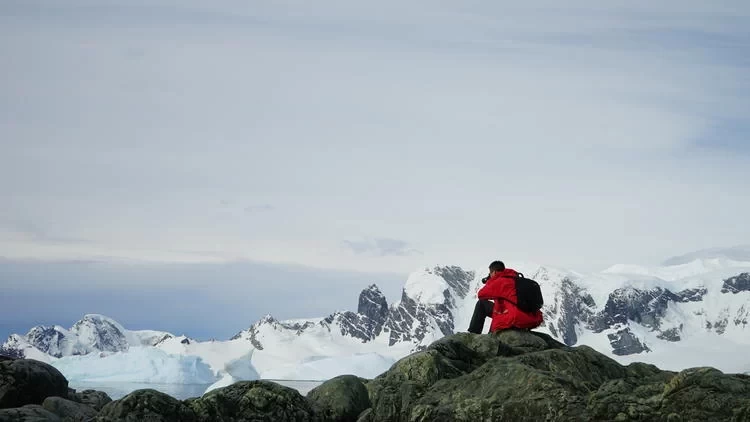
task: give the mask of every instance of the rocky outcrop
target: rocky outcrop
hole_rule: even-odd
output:
[[[630,328],[623,328],[614,333],[607,334],[607,338],[609,339],[613,354],[620,356],[627,355],[636,354],[650,351],[650,349],[644,344],[631,332]]]
[[[736,294],[740,292],[746,291],[750,291],[750,273],[742,273],[738,275],[724,280],[721,291],[723,293],[729,293]]]
[[[68,383],[65,377],[55,368],[45,363],[33,360],[15,359],[0,362],[0,409],[19,407],[32,404],[40,406],[47,397],[57,396],[66,398],[68,393]]]
[[[7,409],[0,409],[0,422],[62,422],[61,418],[45,409],[39,405],[25,405],[27,406]]]
[[[33,328],[26,334],[26,340],[27,342],[41,351],[55,357],[62,357],[62,351],[65,347],[65,343],[68,342],[66,334],[54,327],[38,326]]]
[[[23,359],[24,355],[22,351],[18,349],[12,348],[5,348],[4,346],[0,346],[0,362],[18,359]]]
[[[109,403],[100,411],[97,421],[101,422],[120,421],[124,420],[133,421],[174,422],[193,422],[197,421],[195,413],[187,404],[161,392],[151,389],[136,391],[118,400]]]
[[[631,321],[648,328],[656,333],[657,338],[669,341],[679,341],[681,337],[682,325],[666,327],[662,324],[670,303],[700,302],[707,293],[707,288],[686,289],[677,293],[659,287],[646,290],[629,287],[618,289],[610,294],[603,310],[589,319],[588,328],[597,333],[607,330],[613,331],[606,334],[615,355],[635,354],[650,351],[647,345],[635,336],[628,326]]]
[[[388,317],[389,308],[385,296],[376,285],[371,285],[360,293],[357,313],[349,311],[335,313],[325,319],[322,324],[330,327],[335,325],[339,327],[341,334],[345,336],[350,336],[359,339],[364,343],[373,340],[380,335]]]
[[[578,341],[578,330],[592,319],[595,313],[595,303],[593,298],[582,288],[569,278],[563,278],[560,284],[560,287],[555,293],[551,304],[545,306],[544,311],[546,320],[545,324],[554,337],[559,338],[567,345],[575,345]]]
[[[67,422],[84,422],[92,420],[98,415],[98,410],[95,409],[87,405],[59,397],[48,397],[43,402],[42,407]]]
[[[312,390],[307,394],[307,398],[312,402],[315,412],[320,419],[332,422],[355,422],[363,411],[371,407],[370,401],[367,389],[364,384],[368,381],[352,375],[344,375],[332,379],[326,382]]]
[[[376,285],[373,284],[362,291],[359,296],[357,313],[367,317],[374,325],[370,331],[376,336],[380,334],[380,330],[388,315],[388,305],[385,296]]]
[[[79,392],[68,393],[68,398],[79,403],[84,404],[93,408],[97,411],[100,411],[104,406],[112,401],[112,400],[108,394],[100,391],[90,389]]]
[[[192,399],[185,402],[194,413],[197,421],[208,422],[220,420],[227,421],[311,421],[317,419],[310,402],[300,395],[298,391],[269,381],[244,381],[222,388],[211,391],[199,399]]]
[[[591,322],[591,327],[594,332],[599,332],[618,325],[624,325],[631,321],[638,323],[652,329],[659,329],[661,318],[666,311],[669,301],[678,299],[675,295],[668,290],[657,288],[649,290],[643,290],[629,287],[616,290],[610,294],[604,308]]]
[[[547,420],[552,421],[604,420],[746,420],[750,414],[750,376],[726,375],[714,369],[691,369],[677,374],[640,363],[623,366],[586,346],[568,347],[543,334],[521,331],[507,331],[494,335],[459,334],[442,339],[421,352],[413,354],[396,363],[390,370],[367,384],[373,407],[360,415],[360,422],[384,420],[403,421]]]

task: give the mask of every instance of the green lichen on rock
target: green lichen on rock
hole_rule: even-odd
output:
[[[60,417],[65,422],[86,422],[94,419],[98,414],[97,410],[87,405],[59,397],[49,397],[43,401],[42,407],[43,408]]]
[[[68,398],[73,401],[87,405],[99,411],[108,403],[113,401],[107,393],[95,390],[88,389],[80,392],[73,392],[68,394]]]
[[[133,422],[146,420],[152,422],[196,422],[197,418],[194,411],[184,403],[164,393],[151,389],[136,390],[121,399],[107,403],[98,415],[97,421],[101,422],[118,421]]]
[[[30,359],[0,360],[0,409],[19,407],[31,404],[41,405],[46,398],[51,396],[68,397],[68,381],[57,369],[50,365],[42,362]]]
[[[680,372],[664,385],[661,407],[664,412],[671,412],[679,415],[685,420],[750,420],[750,377],[743,375],[727,375],[718,370],[711,368],[694,368]]]
[[[0,409],[0,422],[62,422],[61,418],[45,409],[39,405],[24,405],[26,406],[6,409]]]
[[[310,400],[318,417],[325,421],[338,422],[352,422],[356,421],[361,413],[365,410],[371,407],[368,391],[362,379],[352,375],[343,375],[330,380],[310,391],[307,395],[308,400]]]
[[[226,422],[241,421],[311,421],[316,419],[311,403],[296,390],[268,381],[246,381],[236,383],[229,386],[211,391],[201,398],[185,401],[196,416],[198,421],[222,421]]]
[[[440,340],[423,351],[409,356],[396,363],[391,369],[368,384],[372,408],[361,414],[360,422],[385,420],[402,421],[540,421],[617,420],[692,421],[705,420],[750,421],[750,377],[741,375],[726,375],[712,368],[697,368],[678,373],[663,371],[652,365],[637,363],[624,366],[587,346],[568,347],[543,334],[520,330],[511,330],[492,335],[457,334]]]

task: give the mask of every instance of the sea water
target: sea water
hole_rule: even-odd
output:
[[[136,390],[143,389],[153,389],[162,392],[180,400],[201,396],[211,384],[168,384],[146,383],[101,382],[71,382],[69,386],[78,391],[90,389],[101,391],[106,393],[115,401]],[[294,380],[268,380],[298,390],[300,394],[305,395],[314,388],[322,384],[322,381]]]

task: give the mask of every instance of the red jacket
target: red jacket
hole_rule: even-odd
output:
[[[518,273],[514,270],[509,269],[497,273],[487,281],[485,285],[477,293],[479,299],[485,299],[494,300],[494,305],[490,332],[494,332],[500,330],[514,327],[516,328],[529,329],[537,327],[543,322],[543,317],[541,311],[537,311],[533,313],[528,313],[520,310],[513,304],[517,302],[517,296],[515,286],[515,277]]]

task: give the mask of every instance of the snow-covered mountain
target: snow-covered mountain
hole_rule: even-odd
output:
[[[146,330],[136,331],[127,330],[116,321],[103,315],[89,314],[73,325],[69,330],[59,326],[35,326],[24,336],[12,334],[0,349],[5,354],[21,356],[45,354],[50,356],[59,358],[65,356],[85,355],[94,352],[118,352],[128,350],[130,346],[153,346],[174,336],[166,332]]]
[[[345,372],[372,377],[406,354],[421,349],[445,335],[467,329],[485,270],[474,271],[452,266],[437,266],[416,271],[408,277],[399,302],[390,305],[376,285],[368,286],[360,293],[357,311],[340,311],[323,318],[280,321],[268,315],[227,341],[198,342],[185,337],[154,331],[128,331],[115,321],[99,315],[88,315],[68,331],[58,327],[35,327],[25,336],[11,335],[0,352],[45,359],[67,374],[73,374],[83,380],[123,378],[116,370],[128,359],[155,359],[162,363],[133,372],[133,381],[173,379],[177,382],[214,382],[221,386],[238,379],[269,378],[294,379],[325,379]],[[513,267],[541,283],[545,301],[545,324],[539,328],[569,345],[587,344],[622,362],[645,361],[670,370],[694,366],[713,366],[728,372],[750,372],[750,357],[738,352],[750,343],[748,323],[750,308],[750,261],[733,260],[743,255],[719,250],[708,250],[671,259],[664,265],[652,268],[630,265],[616,265],[600,273],[586,274],[531,264],[518,264]],[[118,365],[103,365],[96,359],[109,359]],[[171,368],[168,374],[160,373],[158,368]],[[105,374],[106,368],[112,368],[113,374]]]
[[[418,349],[426,346],[437,339],[455,332],[455,321],[476,277],[476,273],[453,266],[428,268],[414,273],[407,279],[400,302],[389,307],[383,293],[373,284],[360,293],[358,311],[336,312],[321,320],[279,321],[267,316],[232,338],[249,340],[258,350],[265,350],[264,342],[276,342],[280,338],[296,338],[308,335],[318,337],[330,336],[354,339],[363,344],[371,343],[404,349]]]

